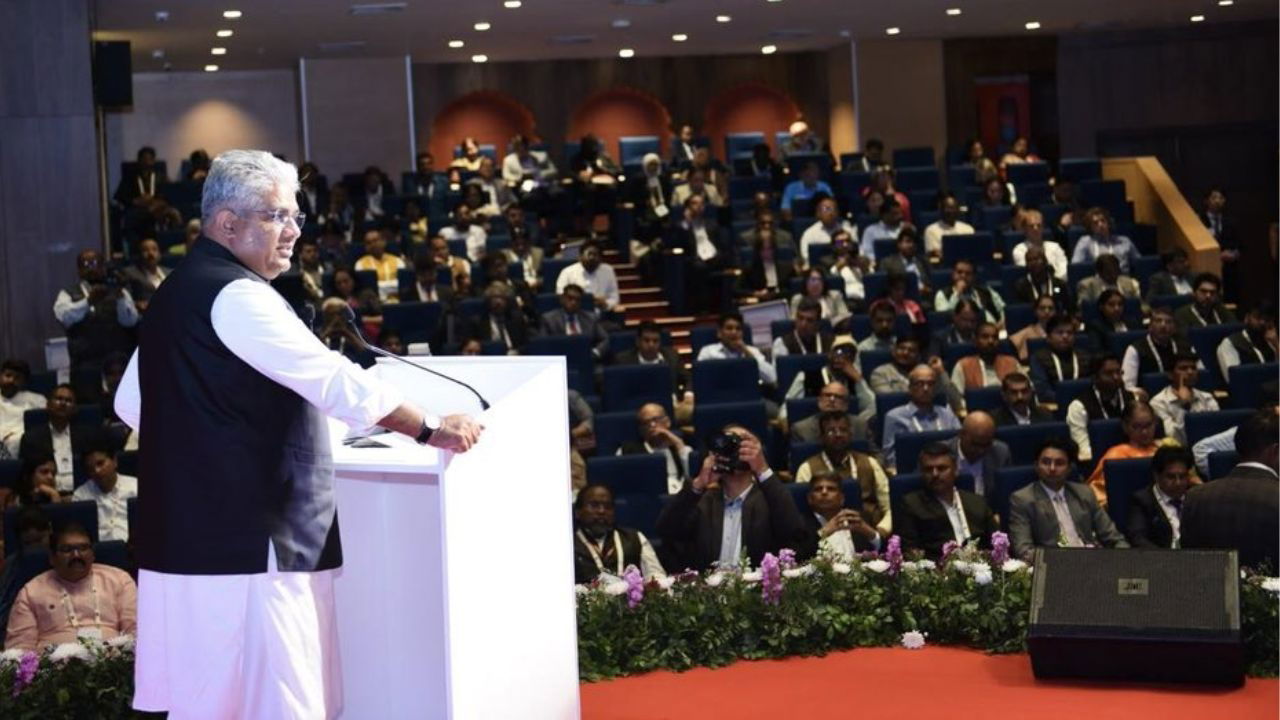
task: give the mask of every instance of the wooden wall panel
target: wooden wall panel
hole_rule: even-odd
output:
[[[978,134],[978,107],[975,80],[981,77],[1028,75],[1032,98],[1032,139],[1042,156],[1057,157],[1058,115],[1054,88],[1057,60],[1057,38],[1053,36],[1031,37],[969,38],[943,41],[943,55],[948,145],[959,147]],[[994,155],[996,148],[987,148],[988,155]]]
[[[376,165],[398,181],[400,171],[411,167],[408,110],[408,99],[404,59],[398,58],[372,58],[307,60],[306,67],[307,115],[303,120],[309,125],[311,158],[333,182],[346,172],[361,172],[366,166]]]

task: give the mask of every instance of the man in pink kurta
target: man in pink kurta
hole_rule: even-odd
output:
[[[50,539],[51,569],[35,577],[20,590],[12,607],[4,649],[42,650],[45,646],[74,642],[81,637],[104,640],[123,634],[133,634],[136,630],[136,586],[131,577],[120,569],[105,565],[95,565],[92,544],[86,531],[79,524],[70,523],[54,531]]]

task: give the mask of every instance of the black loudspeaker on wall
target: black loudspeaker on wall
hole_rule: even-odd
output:
[[[100,41],[94,43],[93,66],[93,81],[95,102],[102,107],[113,108],[129,107],[133,104],[132,93],[131,48],[128,41]]]
[[[1036,678],[1074,678],[1228,685],[1240,686],[1244,680],[1244,654],[1240,626],[1238,561],[1235,551],[1125,550],[1043,548],[1036,551],[1029,627],[1027,641]]]

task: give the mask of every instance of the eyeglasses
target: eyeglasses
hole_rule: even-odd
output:
[[[256,214],[269,220],[279,226],[284,226],[291,221],[300,229],[305,223],[307,217],[305,213],[291,213],[287,210],[283,208],[278,208],[273,210],[252,210],[248,211]]]
[[[72,555],[77,553],[82,554],[87,554],[92,551],[92,545],[88,543],[82,543],[78,544],[58,544],[55,549],[59,554],[68,555]]]
[[[652,426],[664,423],[669,422],[668,416],[664,415],[648,418],[641,419],[640,424],[644,426]]]

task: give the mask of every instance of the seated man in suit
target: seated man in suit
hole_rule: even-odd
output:
[[[1190,295],[1192,292],[1190,268],[1187,253],[1180,248],[1176,248],[1171,251],[1161,255],[1163,269],[1150,277],[1148,284],[1148,291],[1146,297],[1148,304],[1156,296]]]
[[[1089,368],[1090,357],[1075,348],[1077,321],[1073,315],[1059,314],[1052,317],[1046,325],[1046,346],[1035,351],[1032,355],[1030,366],[1030,375],[1040,402],[1054,402],[1056,389],[1060,381],[1084,378]]]
[[[1223,306],[1221,299],[1221,278],[1211,273],[1201,273],[1193,280],[1192,302],[1177,309],[1174,314],[1175,322],[1181,334],[1185,335],[1188,329],[1192,328],[1235,323],[1237,319],[1231,310]]]
[[[919,456],[919,468],[925,488],[905,494],[897,511],[894,530],[902,539],[903,550],[921,550],[928,559],[939,560],[944,544],[955,541],[960,546],[973,545],[989,547],[991,533],[998,529],[992,512],[982,495],[957,488],[957,461],[947,444],[934,442],[923,447]]]
[[[976,334],[979,323],[983,321],[983,316],[978,305],[970,300],[962,299],[951,309],[952,315],[951,322],[931,335],[927,351],[929,356],[944,357],[951,346],[967,344],[976,344]]]
[[[818,397],[826,385],[833,383],[842,384],[852,391],[857,401],[858,415],[865,423],[875,413],[875,402],[874,395],[861,373],[856,346],[849,337],[845,336],[828,348],[827,355],[827,364],[820,368],[798,373],[785,393],[785,398]]]
[[[603,573],[621,576],[628,566],[634,566],[639,569],[645,579],[665,578],[666,574],[650,542],[641,531],[616,525],[614,497],[609,487],[602,484],[589,484],[580,490],[574,502],[574,554],[575,584],[590,583]]]
[[[666,461],[668,492],[672,494],[678,493],[690,473],[689,463],[692,450],[677,433],[672,431],[672,423],[664,407],[657,403],[645,403],[636,412],[637,432],[637,439],[624,442],[617,451],[617,455],[652,454],[662,454]]]
[[[1054,416],[1036,404],[1030,379],[1024,373],[1016,372],[1005,376],[1001,384],[1002,405],[991,414],[998,427],[1054,422]]]
[[[516,354],[527,343],[530,333],[524,314],[515,307],[515,295],[510,285],[502,282],[491,282],[484,292],[486,305],[484,311],[472,320],[468,335],[484,342],[502,342],[507,348],[509,354]]]
[[[1076,444],[1067,438],[1051,437],[1043,442],[1036,454],[1035,469],[1036,481],[1014,492],[1010,498],[1009,537],[1013,556],[1031,562],[1036,547],[1089,547],[1128,548],[1128,544],[1104,510],[1099,506],[1092,490],[1082,482],[1067,482],[1075,467]]]
[[[684,566],[703,571],[715,565],[723,567],[740,566],[744,555],[751,566],[758,566],[766,552],[776,554],[783,548],[793,549],[800,561],[811,557],[816,550],[816,537],[808,532],[794,501],[767,463],[760,440],[745,428],[731,424],[712,440],[711,447],[700,469],[664,507],[657,521],[657,529],[665,541],[687,548]]]
[[[78,410],[75,392],[70,384],[60,384],[51,391],[47,401],[48,423],[32,428],[23,435],[18,455],[22,459],[34,457],[53,457],[57,465],[57,487],[60,493],[69,494],[73,491],[76,478],[80,476],[80,461],[84,452],[98,440],[98,430],[86,425],[72,422]]]
[[[401,301],[440,302],[446,310],[451,309],[454,299],[453,288],[449,286],[442,286],[438,284],[438,271],[439,265],[434,255],[429,252],[422,252],[416,258],[414,264],[415,279],[414,294]]]
[[[919,341],[913,336],[904,336],[895,340],[889,362],[874,368],[870,376],[870,386],[873,392],[877,394],[907,391],[909,384],[908,374],[920,363]]]
[[[573,336],[582,335],[592,339],[592,353],[597,360],[604,358],[608,349],[608,335],[595,316],[581,309],[583,289],[575,284],[567,284],[559,296],[561,308],[544,313],[541,317],[541,334],[548,336]]]
[[[689,305],[694,311],[719,310],[718,273],[734,264],[735,256],[731,242],[712,216],[708,216],[706,199],[701,195],[693,194],[683,202],[683,215],[672,223],[668,230],[665,243],[667,249],[682,251],[686,269],[685,288]]]
[[[1108,352],[1095,358],[1092,364],[1093,384],[1068,404],[1066,419],[1072,440],[1077,444],[1079,460],[1091,460],[1093,456],[1087,427],[1090,422],[1101,420],[1122,418],[1126,407],[1139,400],[1133,392],[1123,387],[1120,358]]]
[[[1057,277],[1050,266],[1043,248],[1032,246],[1026,250],[1024,257],[1027,273],[1016,281],[1012,290],[1016,302],[1032,304],[1041,296],[1053,297],[1060,310],[1069,310],[1073,303],[1065,281]]]
[[[894,451],[897,436],[907,433],[959,429],[960,422],[952,410],[944,406],[938,407],[934,405],[935,392],[939,378],[946,375],[927,365],[919,365],[909,373],[908,402],[885,413],[883,418],[884,428],[883,456],[888,467],[896,467]]]
[[[1277,344],[1280,340],[1277,335],[1277,319],[1275,305],[1269,300],[1262,300],[1251,306],[1245,314],[1244,320],[1245,328],[1223,339],[1215,350],[1224,381],[1229,381],[1229,368],[1244,364],[1275,363],[1277,359]]]
[[[1280,448],[1277,444],[1278,426],[1277,411],[1273,408],[1260,411],[1239,425],[1234,439],[1240,462],[1224,477],[1201,485],[1186,493],[1181,520],[1181,546],[1187,548],[1237,549],[1241,566],[1258,567],[1265,562],[1275,569],[1280,558],[1280,494],[1277,490],[1277,470],[1280,465]]]
[[[616,365],[656,364],[663,363],[671,369],[672,388],[679,397],[689,385],[689,375],[679,357],[673,349],[662,345],[662,336],[660,327],[653,320],[645,320],[638,326],[635,348],[619,353],[615,359]]]
[[[1139,283],[1133,278],[1120,272],[1120,259],[1114,255],[1100,255],[1094,262],[1095,274],[1082,280],[1077,284],[1076,295],[1077,301],[1082,304],[1099,302],[1103,292],[1108,289],[1117,291],[1125,298],[1141,298]]]
[[[1186,448],[1178,446],[1163,446],[1158,449],[1152,459],[1151,468],[1153,481],[1151,485],[1136,492],[1131,499],[1126,535],[1132,547],[1159,548],[1178,548],[1180,544],[1181,511],[1184,497],[1189,488],[1194,466],[1192,455]]]
[[[857,480],[862,494],[862,509],[865,519],[887,538],[892,525],[889,503],[889,486],[887,476],[877,460],[870,455],[851,449],[852,435],[848,416],[838,412],[830,412],[819,415],[819,423],[822,435],[820,452],[806,459],[798,468],[795,479],[796,483],[807,483],[814,476],[822,472],[833,472],[842,480]]]
[[[934,311],[943,312],[955,309],[958,303],[963,300],[968,300],[974,303],[985,320],[1003,326],[1004,302],[1000,295],[986,286],[978,276],[975,264],[972,260],[962,258],[956,261],[952,268],[952,281],[950,285],[937,290],[934,300]]]
[[[880,534],[858,511],[846,507],[841,479],[832,472],[821,471],[810,480],[807,503],[811,512],[802,516],[808,531],[818,537],[818,553],[834,560],[850,562],[858,552],[879,550],[881,540]]]
[[[974,479],[974,491],[985,498],[990,498],[994,490],[996,471],[1011,465],[1011,452],[1007,444],[995,438],[996,425],[994,420],[987,412],[973,411],[966,416],[957,435],[945,443],[956,463],[957,475],[968,475]]]
[[[754,360],[758,367],[760,383],[766,386],[777,385],[777,375],[773,364],[766,359],[759,349],[745,343],[743,330],[744,322],[742,315],[736,312],[722,314],[719,320],[717,335],[719,342],[706,345],[701,348],[696,359],[698,361],[721,359],[744,358],[748,357]]]
[[[851,434],[852,440],[867,439],[873,448],[879,443],[870,443],[874,439],[869,436],[866,417],[849,413],[850,405],[850,390],[844,382],[833,381],[822,387],[818,395],[818,412],[808,417],[800,419],[790,418],[789,435],[792,444],[803,443],[817,443],[821,441],[821,433],[819,421],[822,414],[832,412],[844,414],[850,419]],[[874,399],[872,399],[868,414],[874,414]]]
[[[999,386],[1007,375],[1019,369],[1019,363],[1013,355],[999,353],[999,330],[994,324],[987,322],[979,323],[976,335],[976,354],[960,358],[954,366],[951,377],[952,383],[962,394],[965,390]]]

